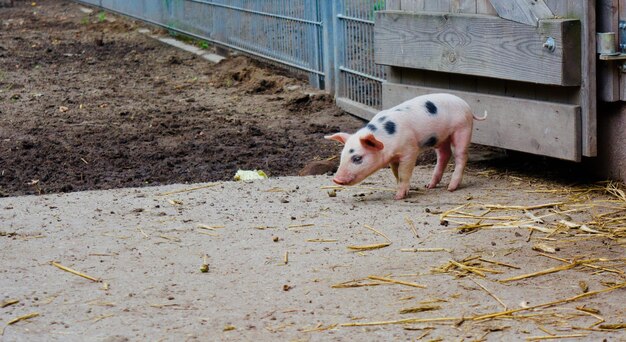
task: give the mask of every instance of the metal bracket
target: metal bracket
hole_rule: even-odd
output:
[[[626,20],[620,20],[618,28],[619,30],[617,35],[618,45],[619,50],[615,53],[602,53],[598,50],[599,56],[600,61],[611,62],[609,61],[617,62],[617,66],[620,72],[626,73]],[[598,39],[603,39],[599,36],[604,34],[600,33],[598,35]],[[604,45],[599,41],[598,41],[596,45]],[[608,38],[607,36],[602,38]]]
[[[619,29],[618,36],[619,44],[619,48],[622,53],[626,53],[626,21],[620,19],[619,24]]]

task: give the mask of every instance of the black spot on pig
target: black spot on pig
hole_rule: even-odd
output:
[[[387,121],[386,123],[385,121],[384,127],[385,131],[390,135],[391,135],[395,134],[396,130],[396,124],[392,121]]]
[[[388,118],[386,116],[383,116],[378,119],[378,120],[381,124],[383,122]]]
[[[356,151],[353,149],[351,149],[348,151],[350,155],[351,154],[352,154]]]
[[[430,101],[426,101],[425,106],[430,115],[436,115],[438,110],[437,106],[432,102]]]
[[[370,131],[374,132],[377,131],[378,128],[374,125],[370,123],[366,126]]]
[[[437,145],[438,141],[437,137],[433,135],[429,138],[423,141],[420,145],[420,147],[433,147]]]

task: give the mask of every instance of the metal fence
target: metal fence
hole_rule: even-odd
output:
[[[385,8],[385,0],[158,0],[77,0],[154,24],[188,35],[255,56],[307,73],[311,84],[334,94],[339,105],[353,114],[368,117],[381,107],[381,84],[385,76],[383,68],[373,63],[373,22],[374,11]]]

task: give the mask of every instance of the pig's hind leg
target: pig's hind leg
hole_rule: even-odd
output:
[[[450,140],[448,139],[439,144],[435,149],[437,157],[437,161],[430,183],[425,186],[429,189],[434,189],[441,180],[443,176],[444,171],[447,166],[451,156],[451,149]]]
[[[453,191],[457,189],[462,180],[463,174],[468,158],[468,150],[471,139],[472,127],[470,126],[465,129],[456,131],[451,137],[451,142],[454,148],[455,166],[448,188],[449,191]]]

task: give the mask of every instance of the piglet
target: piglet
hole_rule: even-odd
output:
[[[454,148],[455,168],[448,187],[449,192],[456,190],[461,182],[463,173],[467,160],[474,120],[485,120],[488,112],[482,117],[476,117],[466,102],[460,98],[450,94],[441,93],[415,97],[390,109],[381,111],[364,127],[354,134],[338,133],[324,137],[330,140],[335,140],[345,145],[341,154],[340,164],[333,181],[340,185],[355,185],[379,169],[390,165],[398,184],[395,199],[400,200],[408,195],[411,176],[420,151],[427,148],[435,148],[437,156],[437,163],[430,183],[425,186],[430,189],[438,186],[452,153],[451,148]]]

